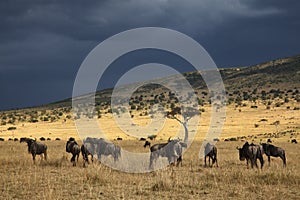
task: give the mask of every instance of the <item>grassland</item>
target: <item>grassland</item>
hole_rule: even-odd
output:
[[[31,155],[27,154],[25,144],[10,141],[0,144],[0,163],[1,169],[0,173],[1,179],[0,183],[1,199],[205,199],[283,199],[298,199],[300,194],[299,187],[300,182],[299,155],[300,145],[277,141],[276,145],[283,147],[287,153],[287,168],[283,168],[280,159],[272,159],[270,167],[266,166],[263,170],[247,169],[245,162],[240,162],[235,147],[243,142],[220,142],[216,144],[219,150],[219,168],[204,168],[202,159],[198,159],[198,153],[201,141],[195,141],[185,154],[182,167],[166,169],[146,174],[131,174],[115,171],[97,162],[96,162],[83,169],[81,159],[76,167],[72,167],[69,161],[71,155],[65,154],[65,141],[45,141],[49,148],[49,161],[40,160],[35,166],[31,159]],[[137,150],[144,151],[141,141],[118,141],[122,146]]]
[[[284,197],[288,199],[297,199],[299,195],[300,170],[299,166],[300,158],[298,154],[300,148],[299,144],[290,144],[290,140],[298,137],[300,124],[300,112],[282,107],[266,109],[261,105],[254,109],[250,107],[238,108],[230,105],[227,109],[227,118],[220,137],[221,141],[217,143],[219,160],[219,168],[203,168],[203,159],[198,158],[199,149],[208,128],[210,117],[210,111],[203,112],[195,140],[184,156],[183,166],[178,168],[170,168],[146,174],[129,174],[113,170],[97,162],[96,162],[83,169],[82,156],[77,167],[72,167],[70,160],[71,156],[65,152],[65,140],[71,136],[77,137],[75,127],[72,121],[41,122],[35,123],[16,124],[17,130],[7,131],[7,126],[1,126],[3,136],[12,137],[13,133],[15,138],[25,136],[52,138],[51,141],[45,141],[49,150],[49,157],[48,161],[41,160],[34,164],[25,144],[12,141],[0,142],[0,164],[1,168],[0,177],[1,198],[6,199],[128,199],[253,199],[280,199]],[[239,161],[236,146],[241,146],[244,140],[257,142],[264,141],[269,138],[273,139],[274,144],[285,149],[287,153],[287,168],[283,168],[281,160],[276,158],[272,159],[270,168],[266,165],[263,170],[247,169],[245,162]],[[128,151],[139,152],[148,152],[149,150],[143,148],[143,142],[129,136],[123,135],[121,131],[115,124],[112,116],[108,114],[98,121],[108,133],[110,139]],[[158,143],[166,140],[179,126],[177,122],[169,119],[153,143]],[[138,123],[143,125],[149,121],[144,115],[133,119]],[[238,141],[225,142],[224,139],[239,137]],[[277,127],[271,124],[275,121],[281,121]],[[118,137],[122,137],[123,141],[114,141]],[[61,138],[61,141],[52,141],[57,137]],[[264,118],[268,121],[260,121]]]

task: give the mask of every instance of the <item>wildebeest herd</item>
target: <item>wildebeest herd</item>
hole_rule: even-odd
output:
[[[86,138],[81,146],[77,143],[75,139],[71,137],[66,144],[66,152],[72,154],[71,161],[75,167],[81,152],[83,159],[83,165],[89,164],[89,155],[92,163],[94,160],[94,156],[97,155],[98,160],[101,161],[101,156],[112,156],[115,163],[121,156],[121,148],[113,143],[109,142],[102,138]],[[285,150],[268,143],[255,144],[246,142],[241,148],[237,147],[240,161],[246,160],[247,166],[250,161],[251,168],[256,167],[258,168],[257,159],[259,160],[262,169],[264,165],[263,153],[267,156],[269,165],[270,165],[270,157],[279,157],[282,159],[284,168],[286,165],[286,159]],[[159,157],[166,157],[171,166],[182,164],[182,155],[185,147],[187,149],[187,144],[178,139],[171,139],[169,138],[167,142],[158,144],[151,145],[150,141],[145,141],[144,147],[149,146],[150,150],[149,169],[153,169],[154,164]],[[47,145],[46,145],[31,138],[21,138],[20,143],[24,142],[27,143],[28,151],[32,156],[34,163],[36,155],[41,155],[47,161]],[[217,151],[217,147],[211,143],[207,142],[204,147],[204,166],[207,166],[207,156],[209,161],[208,166],[212,167],[215,163],[218,168]]]
[[[248,166],[249,159],[251,163],[251,168],[253,168],[254,164],[258,169],[257,160],[258,158],[259,160],[261,165],[261,169],[262,169],[264,164],[263,153],[264,155],[265,153],[268,158],[269,166],[270,164],[270,157],[279,157],[282,159],[284,168],[286,165],[286,159],[285,150],[279,147],[277,147],[269,143],[263,143],[259,145],[253,144],[254,143],[249,144],[247,141],[243,146],[242,148],[237,148],[239,152],[239,157],[241,161],[245,160],[246,158],[247,163],[247,168]]]

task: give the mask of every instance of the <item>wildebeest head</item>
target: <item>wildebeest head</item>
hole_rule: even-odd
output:
[[[25,142],[27,143],[28,149],[29,154],[30,152],[30,147],[32,143],[36,142],[34,139],[30,138],[29,138],[23,137],[25,138],[20,138],[20,143]]]
[[[71,137],[67,142],[66,145],[66,152],[71,153],[72,151],[72,149],[75,144],[78,145],[74,138]]]
[[[242,148],[237,147],[237,149],[239,152],[239,157],[240,161],[244,161],[246,158],[247,154],[247,150],[249,146],[250,146],[248,142],[246,142],[243,146]]]

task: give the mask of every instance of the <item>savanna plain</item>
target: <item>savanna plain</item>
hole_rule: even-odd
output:
[[[205,199],[297,199],[300,195],[299,184],[300,180],[299,155],[300,145],[290,143],[292,138],[296,139],[299,132],[299,112],[282,108],[274,108],[269,110],[257,108],[258,109],[245,108],[241,111],[230,105],[227,109],[227,118],[219,141],[216,145],[218,149],[218,157],[219,167],[204,167],[202,158],[199,158],[198,154],[208,127],[209,113],[202,115],[201,124],[194,141],[183,156],[183,165],[178,167],[168,167],[162,170],[143,174],[131,174],[114,170],[96,161],[84,167],[82,157],[80,157],[77,167],[73,167],[70,161],[71,155],[65,152],[65,146],[67,138],[73,136],[80,141],[74,130],[74,123],[64,121],[35,123],[34,126],[30,124],[20,124],[16,130],[24,128],[38,138],[45,135],[44,130],[51,129],[51,134],[46,136],[53,139],[44,141],[48,148],[48,161],[42,160],[37,157],[37,162],[34,164],[25,144],[18,141],[5,141],[0,143],[0,181],[1,199]],[[272,158],[270,167],[265,156],[265,165],[262,170],[247,168],[245,161],[239,161],[237,146],[241,146],[246,141],[257,143],[264,142],[270,138],[275,145],[286,149],[287,167],[283,168],[282,161],[278,158]],[[149,148],[144,149],[143,142],[133,138],[125,138],[121,140],[114,140],[118,137],[123,137],[120,132],[111,128],[110,140],[128,151],[141,152],[149,152]],[[166,124],[167,128],[160,133],[155,140],[151,141],[152,144],[164,142],[172,135],[171,129],[179,125],[175,120],[169,120]],[[107,116],[102,118],[107,127],[113,127],[112,117]],[[277,120],[281,121],[280,125],[276,126],[270,123]],[[226,138],[237,138],[232,141],[225,141]],[[54,141],[55,137],[61,137],[60,141]],[[24,136],[19,133],[14,133],[14,136]],[[142,116],[139,121],[144,122],[145,120]],[[266,119],[261,122],[262,118]]]

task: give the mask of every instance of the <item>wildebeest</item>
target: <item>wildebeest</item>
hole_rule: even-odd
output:
[[[115,163],[118,160],[121,155],[121,148],[118,146],[112,143],[110,143],[101,138],[100,138],[97,143],[96,150],[97,156],[100,162],[101,160],[101,156],[103,155],[107,156],[111,155],[114,159]]]
[[[270,137],[267,141],[267,143],[272,143],[272,139],[271,141]]]
[[[142,141],[146,141],[146,138],[141,138],[138,140]]]
[[[263,150],[266,155],[267,155],[268,159],[269,167],[270,165],[270,156],[275,157],[279,157],[281,158],[283,162],[283,166],[286,166],[286,161],[285,150],[279,147],[277,147],[271,144],[262,143]]]
[[[89,160],[88,157],[90,154],[92,163],[93,161],[93,159],[95,151],[94,144],[93,144],[89,142],[84,141],[84,145],[83,143],[81,147],[81,152],[83,157],[84,163],[84,167],[86,162],[89,164]]]
[[[73,164],[73,166],[76,166],[76,156],[77,158],[77,163],[79,158],[80,152],[80,147],[77,143],[74,138],[70,137],[66,144],[66,152],[71,153],[72,155],[71,161]]]
[[[262,169],[264,164],[263,155],[263,150],[261,146],[253,144],[253,143],[249,145],[249,144],[247,141],[243,146],[242,148],[237,148],[239,151],[239,159],[242,161],[246,159],[247,163],[247,168],[249,159],[251,163],[251,168],[253,168],[254,164],[258,169],[257,163],[257,159],[259,159],[261,164],[261,169]]]
[[[42,138],[41,136],[40,141],[45,141],[46,140],[43,136]]]
[[[18,138],[14,138],[14,141],[19,141],[19,139]]]
[[[34,163],[35,163],[35,159],[36,155],[42,155],[40,156],[44,155],[44,159],[47,160],[47,145],[44,144],[36,141],[36,140],[29,138],[21,138],[20,143],[22,142],[26,142],[28,147],[28,153],[31,153],[33,158]]]
[[[150,148],[151,144],[149,141],[145,141],[144,147],[145,149],[148,145]]]
[[[212,158],[212,163],[211,168],[215,162],[217,167],[218,167],[217,156],[217,150],[216,146],[209,143],[208,142],[205,146],[204,153],[205,156],[204,161],[204,165],[207,166],[206,160],[208,156],[209,158],[209,167],[210,165],[210,161]]]
[[[0,138],[0,141],[5,141],[4,138]]]
[[[90,143],[94,145],[95,151],[95,152],[97,155],[98,160],[101,161],[101,156],[103,155],[107,156],[111,155],[114,159],[115,163],[118,160],[121,155],[121,148],[118,146],[112,143],[108,142],[102,138],[99,139],[95,138],[90,138],[88,137],[85,141]]]
[[[168,159],[169,164],[178,166],[182,161],[182,148],[187,146],[186,145],[186,144],[177,139],[173,140],[171,140],[169,139],[167,143],[156,144],[150,147],[150,152],[151,150],[150,157],[150,161],[149,168],[152,169],[153,169],[153,165],[156,160],[160,157],[167,157]]]
[[[118,139],[119,141],[124,139],[120,137],[117,137],[117,141]]]
[[[292,139],[291,142],[292,143],[293,143],[297,144],[297,140],[296,139]]]

